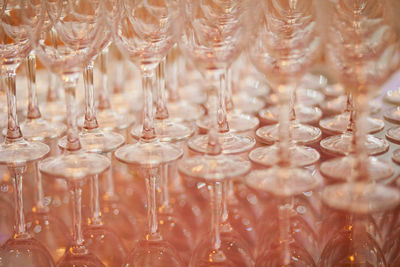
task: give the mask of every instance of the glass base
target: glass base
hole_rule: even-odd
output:
[[[398,105],[400,105],[400,88],[398,88],[394,90],[389,90],[385,95],[385,100],[391,103]]]
[[[344,157],[334,158],[326,161],[321,164],[320,169],[321,173],[328,178],[337,180],[346,181],[351,177],[354,177],[354,173],[357,171],[354,168],[355,157],[352,155]],[[369,176],[368,178],[374,180],[379,180],[391,177],[394,173],[394,169],[392,164],[385,162],[380,160],[375,157],[368,157],[367,168]]]
[[[128,256],[122,266],[136,267],[153,266],[183,267],[184,266],[182,261],[178,255],[178,253],[172,245],[166,241],[154,241],[142,240],[137,243],[135,247],[132,251]]]
[[[168,112],[171,120],[178,122],[190,122],[194,121],[199,118],[204,114],[204,110],[200,105],[192,104],[188,102],[181,100],[180,101],[176,101],[170,102],[167,104],[168,108]]]
[[[290,157],[290,165],[292,166],[301,167],[314,164],[319,160],[320,156],[317,150],[309,147],[303,146],[292,145],[289,147]],[[249,159],[254,162],[261,165],[268,167],[275,165],[279,162],[279,145],[275,144],[270,146],[259,147],[253,150],[249,154]]]
[[[392,155],[392,159],[395,163],[400,164],[400,149],[396,149],[393,153]],[[398,183],[399,185],[400,183],[400,182]]]
[[[349,124],[350,117],[350,113],[349,112],[345,112],[335,116],[326,118],[321,120],[319,123],[320,128],[328,133],[335,134],[340,134],[345,132],[346,131]],[[384,122],[381,120],[376,118],[368,117],[367,118],[366,129],[368,133],[372,134],[381,131],[384,127]]]
[[[296,98],[297,102],[306,106],[316,106],[323,102],[325,98],[323,94],[320,92],[315,90],[309,89],[300,89],[296,90]]]
[[[321,103],[320,107],[324,113],[325,114],[339,114],[343,112],[346,108],[347,98],[347,96],[343,95],[341,96],[340,96],[331,100],[325,101],[322,103]]]
[[[47,250],[40,242],[33,238],[29,238],[29,234],[27,238],[12,238],[6,241],[6,243],[2,246],[0,250],[1,266],[15,266],[46,267],[53,267],[54,265],[53,259]]]
[[[336,209],[359,214],[368,214],[383,211],[394,207],[400,203],[400,194],[398,189],[375,183],[359,182],[355,183],[345,183],[337,184],[325,187],[322,194],[322,200],[331,207]]]
[[[335,98],[340,96],[344,94],[345,92],[344,88],[341,84],[337,83],[335,84],[324,86],[322,90],[326,97],[330,97]]]
[[[208,155],[203,155],[182,159],[178,164],[178,169],[181,174],[185,176],[193,178],[200,179],[207,182],[211,182],[222,181],[228,179],[235,178],[243,175],[249,172],[251,167],[251,163],[249,161],[245,160],[238,156],[230,155],[218,155],[214,156]]]
[[[99,129],[96,129],[92,131],[88,130],[79,133],[79,139],[83,150],[87,152],[98,153],[106,153],[114,151],[125,143],[125,138],[121,135],[117,133],[111,132],[104,132]],[[65,150],[67,146],[67,136],[65,136],[59,140],[58,145],[62,150]]]
[[[60,100],[58,101],[46,102],[40,106],[41,113],[43,118],[47,120],[59,122],[63,122],[66,118],[66,113],[65,102]]]
[[[301,168],[291,167],[286,167],[274,166],[273,168],[252,171],[246,178],[246,184],[252,188],[258,190],[271,193],[278,196],[288,197],[302,194],[304,192],[310,191],[316,188],[321,183],[321,177],[318,175],[313,175],[309,170]]]
[[[96,267],[100,267],[105,265],[96,257],[96,256],[89,252],[83,253],[73,253],[71,248],[66,251],[66,252],[59,262],[57,263],[57,267],[66,267],[75,266]]]
[[[23,139],[18,140],[12,143],[4,143],[0,144],[0,164],[23,164],[41,159],[49,153],[50,149],[48,145],[38,142],[28,142]]]
[[[349,155],[352,151],[352,144],[353,134],[350,132],[344,132],[346,133],[325,138],[320,143],[322,151],[328,154],[339,155]],[[389,143],[385,140],[381,138],[376,137],[372,135],[367,135],[366,138],[365,148],[367,152],[370,156],[381,154],[385,152],[389,149]]]
[[[290,126],[291,128],[290,130],[292,134],[292,141],[297,144],[302,145],[310,145],[319,141],[321,137],[321,131],[319,128],[315,127],[294,122],[291,122]],[[261,127],[256,132],[256,136],[259,141],[266,144],[272,144],[279,141],[279,123],[274,125]]]
[[[249,136],[242,136],[228,132],[226,133],[218,133],[219,144],[220,144],[223,154],[236,154],[245,152],[253,148],[255,144],[255,139]],[[188,147],[194,151],[200,153],[206,154],[210,151],[208,143],[208,135],[197,135],[188,140]]]
[[[264,102],[258,98],[256,97],[249,96],[248,94],[241,92],[242,93],[234,94],[232,97],[233,105],[235,110],[242,112],[240,113],[249,114],[255,114],[261,109],[264,107]]]
[[[47,121],[42,118],[37,119],[28,119],[21,123],[20,127],[24,137],[26,140],[39,141],[56,138],[60,137],[66,130],[66,125],[62,123],[55,121]],[[3,130],[3,135],[6,135],[7,129]]]
[[[243,132],[255,130],[259,125],[259,119],[251,115],[247,115],[239,113],[228,113],[227,115],[227,119],[229,127],[230,132],[234,133],[237,132]],[[208,116],[204,116],[197,120],[196,123],[197,127],[202,130],[207,131],[208,131],[209,127],[209,118]]]
[[[99,154],[91,153],[86,153],[82,151],[79,151],[71,153],[66,153],[62,155],[55,157],[50,157],[46,159],[39,163],[39,170],[43,173],[50,176],[57,178],[62,178],[69,182],[78,182],[87,177],[97,175],[107,170],[110,166],[110,160],[106,157]]]
[[[400,126],[396,126],[396,127],[391,128],[387,131],[386,136],[386,138],[390,141],[394,143],[400,144]]]
[[[180,97],[190,103],[201,105],[207,102],[207,95],[205,91],[200,85],[203,82],[200,80],[196,80],[182,87],[179,93]]]
[[[161,164],[165,164],[176,160],[182,157],[183,153],[182,149],[175,145],[167,143],[163,143],[158,141],[150,142],[144,142],[140,141],[134,144],[128,144],[118,149],[115,153],[115,157],[122,162],[126,164],[152,168]]]
[[[130,126],[136,121],[135,117],[131,114],[119,114],[116,112],[112,110],[98,110],[96,116],[97,121],[100,128],[106,131],[124,130]],[[80,125],[78,126],[82,127],[83,125],[84,120],[80,119]]]
[[[302,105],[296,105],[295,108],[296,119],[299,123],[304,124],[312,124],[318,122],[322,116],[322,112],[319,108],[315,107],[309,107]],[[279,106],[272,106],[261,110],[258,114],[261,120],[264,124],[273,124],[278,123],[279,117]]]
[[[190,128],[183,124],[174,122],[168,119],[160,120],[155,119],[154,122],[155,133],[159,141],[164,142],[175,142],[184,140],[188,138],[193,135],[193,129]],[[143,126],[140,124],[136,124],[132,129],[130,133],[132,137],[136,139],[140,139],[142,132]]]
[[[396,107],[393,107],[386,110],[385,111],[383,115],[385,119],[389,121],[390,122],[396,123],[400,123],[400,106]]]

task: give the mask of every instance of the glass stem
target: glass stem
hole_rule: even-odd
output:
[[[76,90],[77,78],[75,74],[74,77],[68,76],[63,76],[65,95],[67,115],[67,147],[66,147],[68,151],[75,151],[80,149],[81,145],[79,139],[79,134],[76,122],[77,117],[76,110]]]
[[[88,130],[94,129],[98,128],[98,123],[96,118],[95,109],[94,91],[93,74],[93,61],[90,61],[86,67],[84,71],[84,76],[83,74],[84,79],[85,97],[85,118],[84,125],[83,127]]]
[[[227,120],[227,115],[225,102],[226,96],[225,97],[226,91],[226,78],[225,74],[226,72],[226,68],[224,71],[220,73],[219,77],[218,98],[217,119],[218,126],[218,130],[220,133],[224,133],[229,131],[229,126]]]
[[[290,100],[292,93],[292,86],[286,85],[278,85],[279,109],[279,124],[278,128],[279,134],[279,165],[284,166],[290,164],[290,157],[289,146],[291,141],[290,122]]]
[[[9,165],[8,168],[10,174],[13,178],[14,183],[15,199],[16,214],[15,217],[15,227],[14,238],[27,238],[26,228],[25,223],[24,213],[23,200],[23,174],[26,169],[26,165],[14,166],[16,165]]]
[[[101,110],[111,109],[111,104],[109,95],[108,80],[108,67],[107,69],[108,53],[109,50],[108,45],[107,47],[103,49],[99,56],[100,64],[101,78],[99,94],[99,103],[98,108]]]
[[[142,81],[144,101],[143,114],[143,126],[141,140],[146,141],[150,141],[155,139],[155,133],[153,113],[153,103],[152,92],[154,77],[154,70],[150,70],[148,71],[143,71],[142,76]]]
[[[38,161],[35,161],[33,165],[34,168],[33,171],[36,179],[35,180],[36,192],[35,197],[36,198],[35,200],[37,212],[46,212],[48,211],[48,207],[45,204],[44,197],[44,193],[42,181],[42,177],[40,172],[38,169]]]
[[[49,73],[49,85],[47,95],[47,101],[51,102],[52,101],[56,101],[59,99],[58,86],[57,81],[57,77],[54,73],[50,72]],[[57,45],[57,33],[53,27],[50,31],[50,35],[51,43],[56,49]]]
[[[156,107],[156,111],[155,118],[159,120],[168,119],[169,116],[167,107],[165,89],[165,74],[166,58],[164,57],[159,64],[156,71],[157,92]]]
[[[17,110],[16,89],[16,75],[15,70],[5,73],[5,78],[7,86],[7,94],[8,116],[8,122],[7,135],[5,141],[6,143],[10,143],[18,141],[22,138],[22,133],[19,126],[17,114]]]
[[[223,203],[222,202],[223,184],[220,182],[214,182],[210,187],[211,206],[212,216],[211,225],[212,241],[211,239],[212,245],[212,253],[208,256],[210,257],[209,262],[220,262],[225,260],[226,258],[221,248],[220,224],[221,211]]]
[[[166,57],[167,70],[171,71],[167,74],[169,74],[167,77],[168,82],[167,86],[169,94],[169,100],[173,102],[177,102],[180,98],[179,93],[178,87],[179,89],[179,73],[178,58],[177,60],[178,54],[178,49],[177,45],[174,45]]]
[[[226,110],[230,111],[233,110],[234,106],[233,101],[232,80],[232,72],[231,68],[226,68],[226,100],[225,98],[226,106]]]
[[[37,119],[41,117],[40,109],[39,109],[37,96],[36,77],[36,59],[35,52],[32,50],[28,55],[26,59],[26,64],[28,83],[28,92],[29,98],[28,103],[27,118],[30,119]]]
[[[353,130],[355,127],[355,122],[354,118],[356,114],[355,114],[356,112],[354,108],[353,102],[353,98],[351,93],[347,93],[346,109],[345,112],[349,112],[349,121],[346,130],[347,133],[353,132]],[[354,152],[354,148],[353,146],[353,150]],[[353,137],[354,139],[354,136]]]
[[[169,183],[168,174],[169,166],[166,164],[165,164],[160,167],[161,169],[161,183],[162,189],[161,187],[162,202],[162,206],[160,210],[164,213],[172,213],[172,209],[170,205],[169,190]]]
[[[74,226],[73,231],[74,245],[72,248],[73,252],[78,253],[87,253],[87,251],[84,246],[83,243],[84,241],[82,233],[82,189],[80,184],[76,183],[73,182],[70,186],[70,193],[72,198],[73,204],[73,224]]]
[[[99,197],[99,186],[98,175],[95,175],[91,177],[91,205],[92,217],[90,221],[90,225],[102,225],[101,215]]]
[[[290,107],[290,118],[289,116],[290,121],[295,121],[296,119],[295,105],[297,101],[297,97],[296,90],[293,89],[291,92],[290,105],[289,103]],[[289,129],[290,131],[290,128]]]
[[[354,178],[357,180],[365,180],[369,178],[368,169],[367,163],[368,155],[365,145],[367,134],[367,127],[366,127],[368,112],[368,102],[369,100],[368,95],[360,93],[357,97],[357,116],[355,124],[355,132],[353,132],[353,139],[355,151],[357,151],[357,155],[355,165],[356,175]]]
[[[284,197],[281,202],[279,207],[278,208],[279,224],[279,228],[280,242],[282,246],[281,254],[282,260],[282,265],[286,266],[290,264],[291,261],[290,244],[292,240],[291,232],[290,227],[290,214],[292,210],[293,206],[293,198],[291,197]]]
[[[149,232],[146,237],[147,240],[153,241],[157,241],[162,240],[161,234],[160,234],[158,226],[157,209],[157,198],[156,200],[157,193],[157,189],[159,185],[159,174],[157,168],[152,168],[148,170],[148,176],[146,179],[147,196],[148,218],[148,222]]]
[[[113,164],[111,164],[109,169],[107,173],[106,184],[106,198],[111,199],[116,197],[115,193],[115,189],[113,175],[113,167],[112,169]],[[110,160],[112,163],[112,155],[110,151],[108,154],[107,152],[107,156]]]

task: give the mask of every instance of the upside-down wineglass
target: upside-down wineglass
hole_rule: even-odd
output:
[[[14,235],[5,242],[0,250],[0,261],[2,266],[54,266],[53,259],[47,250],[40,242],[33,238],[26,230],[25,220],[23,208],[23,185],[22,180],[28,163],[32,163],[41,159],[48,154],[50,150],[48,146],[39,142],[29,142],[24,139],[18,123],[17,112],[16,85],[15,81],[16,75],[16,71],[22,60],[28,53],[30,49],[30,45],[23,17],[23,4],[19,1],[2,1],[0,8],[0,48],[1,70],[4,75],[7,86],[8,122],[7,133],[5,139],[0,146],[0,163],[8,166],[10,175],[13,179],[14,184],[15,214],[15,222]]]

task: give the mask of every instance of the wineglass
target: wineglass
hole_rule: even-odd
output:
[[[237,1],[215,4],[198,1],[184,4],[185,16],[185,23],[180,42],[180,46],[185,54],[192,60],[195,65],[201,72],[209,83],[214,82],[219,85],[213,87],[209,85],[209,100],[211,104],[214,101],[216,107],[210,107],[208,114],[208,127],[210,130],[213,126],[214,115],[217,119],[218,134],[214,137],[221,139],[219,141],[222,149],[222,153],[227,154],[240,153],[251,149],[255,143],[255,139],[249,136],[234,134],[229,131],[229,124],[227,120],[226,103],[226,72],[244,44],[243,43],[246,38],[247,28],[249,25],[250,14],[249,7],[251,3]],[[205,153],[209,152],[209,135],[198,135],[191,138],[188,142],[189,148],[196,152]]]
[[[29,142],[24,139],[19,125],[17,116],[16,85],[15,81],[16,75],[16,70],[21,63],[22,59],[26,56],[30,49],[30,44],[27,38],[28,34],[24,26],[25,21],[22,16],[23,12],[23,8],[20,1],[6,1],[0,7],[0,48],[1,70],[4,75],[7,86],[8,122],[7,133],[5,139],[0,145],[0,163],[7,166],[14,183],[15,219],[14,235],[5,242],[0,250],[0,254],[1,264],[7,266],[18,266],[22,265],[37,266],[54,266],[53,260],[51,256],[44,246],[30,235],[26,230],[25,219],[23,208],[23,197],[22,193],[23,185],[22,180],[28,163],[31,163],[41,159],[48,154],[50,150],[48,146],[39,142]]]
[[[329,147],[329,151],[347,155],[347,157],[339,158],[324,162],[321,166],[321,172],[328,176],[336,176],[340,173],[346,175],[345,177],[366,178],[361,173],[370,179],[380,179],[390,177],[393,173],[393,168],[389,163],[367,156],[386,152],[389,146],[388,141],[366,134],[367,129],[366,122],[369,100],[374,91],[387,79],[399,63],[396,55],[398,47],[396,37],[389,26],[387,28],[387,20],[383,15],[382,6],[373,12],[370,8],[371,2],[363,1],[355,6],[362,12],[359,17],[347,16],[336,10],[332,20],[339,22],[341,26],[331,26],[330,33],[334,44],[329,50],[329,58],[332,62],[332,66],[337,70],[338,78],[349,93],[353,95],[357,110],[355,118],[350,117],[349,130],[342,135],[329,137],[321,141],[321,148]],[[361,28],[361,32],[353,27],[347,26],[346,22],[358,20],[363,23],[373,18],[380,18],[374,28],[376,32],[385,29],[382,33],[385,38],[385,45],[381,42],[372,43],[365,32],[367,28]],[[342,2],[337,6],[343,6],[350,15],[349,7]],[[379,68],[379,62],[386,60],[385,68]],[[356,54],[359,55],[358,61],[354,61],[350,58]],[[336,37],[340,35],[347,38],[339,42]],[[357,39],[350,37],[357,32]],[[350,129],[358,129],[354,134]],[[368,72],[377,68],[380,71]],[[372,52],[375,47],[381,49]],[[334,167],[336,172],[331,172]],[[391,55],[390,61],[387,55]],[[343,67],[347,69],[343,73]],[[356,176],[348,176],[352,173]]]
[[[166,58],[166,74],[166,86],[168,94],[168,111],[170,116],[172,120],[179,122],[190,122],[194,121],[204,114],[204,110],[201,106],[187,101],[183,99],[180,95],[180,87],[183,85],[179,78],[179,73],[182,67],[183,56],[177,44],[175,44],[167,55]]]
[[[367,152],[365,148],[366,132],[365,124],[368,108],[368,101],[373,91],[381,85],[398,65],[399,55],[395,36],[392,30],[388,25],[388,18],[384,15],[385,4],[381,2],[372,0],[365,0],[361,1],[338,1],[332,4],[333,13],[330,30],[332,41],[336,42],[330,59],[339,79],[353,95],[358,109],[354,142],[357,153],[353,166],[354,170],[353,175],[349,177],[348,182],[332,185],[325,188],[322,195],[323,201],[330,207],[354,214],[351,222],[357,223],[357,217],[383,211],[399,204],[400,198],[398,190],[381,184],[371,182],[370,169]],[[340,264],[358,264],[380,266],[386,266],[384,258],[377,245],[355,225],[346,233],[344,238],[340,235],[327,245],[322,254],[320,262],[321,266],[336,266]],[[373,27],[366,26],[373,21]],[[341,36],[340,41],[335,38]],[[350,239],[350,246],[347,244]],[[375,36],[379,32],[379,37]]]
[[[116,44],[123,53],[140,68],[142,76],[142,83],[144,99],[142,128],[138,136],[138,142],[121,147],[115,152],[115,156],[119,161],[139,170],[146,179],[148,218],[149,229],[145,239],[138,242],[125,261],[124,266],[152,266],[156,265],[171,266],[181,266],[182,262],[178,254],[170,243],[164,240],[158,226],[157,212],[156,189],[159,188],[160,172],[165,165],[175,161],[183,155],[182,149],[173,144],[161,142],[158,138],[154,121],[152,93],[155,85],[155,73],[157,67],[174,43],[178,29],[173,24],[176,14],[173,9],[177,7],[173,1],[162,1],[151,3],[144,1],[131,2],[127,1],[121,1],[118,6],[119,14],[113,23],[113,33]]]
[[[31,30],[30,37],[35,48],[37,55],[49,69],[59,75],[63,82],[67,107],[67,119],[68,125],[66,149],[62,155],[48,158],[39,165],[40,171],[47,176],[61,178],[67,181],[74,204],[74,243],[66,252],[58,264],[61,266],[79,263],[86,264],[90,266],[102,266],[101,261],[87,250],[83,244],[81,224],[81,201],[82,187],[86,178],[103,172],[109,168],[110,162],[106,157],[92,153],[88,153],[82,150],[76,123],[75,90],[79,74],[84,66],[89,62],[96,52],[98,42],[101,42],[101,35],[105,29],[102,18],[104,16],[103,2],[83,1],[76,2],[54,1],[42,1],[40,11],[41,16],[56,6],[60,11],[60,15],[49,11],[48,16],[53,23],[53,27],[57,34],[57,47],[51,41],[51,31],[42,31],[46,25],[41,21]]]

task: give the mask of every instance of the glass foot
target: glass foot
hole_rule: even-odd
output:
[[[306,106],[316,106],[323,102],[325,97],[324,96],[321,92],[315,90],[309,89],[297,89],[296,92],[297,102]]]
[[[346,133],[325,138],[320,143],[322,151],[328,154],[339,155],[349,155],[352,151],[352,144],[353,134],[348,132],[344,132]],[[367,153],[371,156],[381,154],[385,152],[389,149],[389,143],[385,140],[381,138],[376,137],[372,135],[367,135],[366,138],[365,149],[366,147]]]
[[[396,149],[393,153],[392,155],[392,159],[395,163],[400,164],[400,149]]]
[[[392,208],[399,204],[400,200],[400,194],[398,189],[375,183],[357,182],[358,183],[344,183],[328,186],[323,190],[322,197],[323,201],[328,205],[333,208],[359,214],[368,214],[377,212],[381,212],[387,209]]]
[[[252,171],[246,178],[246,184],[252,188],[258,190],[271,193],[275,195],[287,197],[301,194],[304,192],[310,191],[316,188],[321,183],[321,177],[318,175],[314,175],[308,170],[300,168],[275,166],[268,169]]]
[[[66,153],[62,155],[55,157],[51,157],[47,158],[39,163],[39,170],[43,173],[50,176],[57,178],[62,178],[69,182],[76,182],[81,180],[87,177],[99,174],[107,170],[110,166],[110,160],[106,157],[99,154],[91,153],[87,153],[80,151],[72,153]]]
[[[315,163],[319,160],[320,154],[314,149],[309,147],[303,146],[292,145],[289,147],[291,167],[292,166],[300,167],[304,166],[311,165]],[[269,167],[275,165],[279,162],[279,146],[276,144],[269,146],[259,147],[253,150],[249,154],[249,159],[254,162],[261,165]]]
[[[169,102],[168,105],[168,110],[170,117],[171,120],[178,122],[190,122],[194,121],[199,118],[204,114],[204,110],[200,105],[192,104],[188,102],[181,100],[182,101],[177,101]]]
[[[115,152],[115,157],[122,162],[126,164],[152,168],[161,164],[165,164],[176,160],[182,157],[183,153],[182,149],[175,145],[167,143],[163,143],[158,141],[152,142],[144,142],[140,141],[136,143],[124,145]]]
[[[185,176],[202,180],[208,182],[222,181],[226,179],[235,178],[244,175],[250,171],[251,165],[249,161],[245,160],[238,156],[230,155],[220,155],[215,155],[217,156],[205,155],[198,156],[182,159],[178,164],[178,168],[181,174]]]
[[[400,123],[400,106],[396,106],[398,107],[393,107],[386,110],[385,110],[384,114],[384,118],[390,122],[396,123]]]
[[[396,126],[389,129],[386,134],[386,138],[390,141],[394,143],[400,144],[400,126]]]
[[[261,109],[264,107],[264,102],[258,98],[256,97],[249,96],[248,94],[241,92],[243,93],[233,94],[232,99],[235,110],[242,112],[240,113],[251,114],[255,114]]]
[[[344,94],[345,92],[344,88],[341,84],[337,83],[335,84],[325,86],[322,90],[326,97],[328,97],[335,98],[340,96]]]
[[[259,119],[251,115],[242,114],[240,113],[228,113],[227,118],[228,123],[230,132],[234,133],[237,132],[243,132],[255,130],[259,125]],[[204,116],[197,120],[196,123],[197,127],[201,129],[201,130],[208,131],[209,127],[209,118],[208,116]]]
[[[61,136],[66,130],[65,124],[55,121],[48,121],[41,118],[38,119],[28,119],[21,123],[20,127],[24,137],[26,140],[39,141],[56,138]],[[6,135],[7,130],[6,129],[3,131],[3,135]]]
[[[320,106],[324,114],[339,114],[345,111],[346,107],[347,100],[347,96],[343,95],[341,96],[340,96],[331,100],[323,102]]]
[[[117,133],[111,132],[104,132],[99,129],[93,131],[87,130],[79,133],[79,138],[83,150],[88,152],[97,153],[106,153],[114,151],[125,143],[125,138],[121,135]],[[65,136],[59,140],[58,145],[61,149],[65,150],[67,146],[67,137]]]
[[[296,119],[299,123],[304,124],[312,124],[318,122],[322,116],[322,111],[317,107],[309,107],[302,105],[296,105],[295,108]],[[258,114],[261,120],[264,124],[274,124],[278,122],[279,118],[279,106],[272,106],[261,110]]]
[[[41,113],[43,118],[47,120],[53,121],[60,122],[64,121],[66,117],[66,113],[65,102],[63,101],[54,101],[52,102],[46,102],[40,106]]]
[[[325,131],[330,134],[340,134],[345,132],[346,131],[349,124],[350,117],[350,113],[349,112],[345,112],[335,116],[323,119],[319,122],[319,126]],[[366,126],[367,128],[367,132],[372,134],[381,131],[384,127],[384,122],[381,120],[376,118],[368,117],[367,118],[367,122]]]
[[[247,151],[251,149],[255,144],[255,139],[249,136],[244,136],[231,133],[227,132],[228,133],[218,133],[219,143],[221,147],[223,154],[233,154],[242,153]],[[206,154],[210,151],[208,143],[208,135],[197,135],[188,140],[188,147],[194,151],[200,153]]]
[[[131,114],[119,114],[112,110],[107,110],[101,110],[97,111],[96,118],[100,128],[105,131],[108,131],[123,130],[127,128],[133,124],[136,120],[134,116]],[[83,126],[83,119],[81,119],[79,127]]]
[[[354,164],[355,158],[353,155],[350,155],[345,157],[334,158],[326,161],[321,164],[320,169],[321,173],[325,176],[331,179],[346,181],[355,174]],[[394,169],[392,164],[382,161],[375,157],[368,157],[368,161],[367,165],[368,170],[369,178],[373,180],[379,180],[391,177],[394,173]]]
[[[385,95],[385,100],[391,103],[398,105],[400,105],[400,88],[398,88],[394,90],[389,90]]]
[[[48,145],[38,142],[28,142],[23,139],[10,143],[4,143],[0,144],[0,164],[16,164],[20,163],[22,164],[34,161],[41,159],[49,153],[50,149]]]
[[[188,138],[193,135],[193,129],[188,127],[183,124],[174,122],[168,119],[160,120],[155,119],[154,122],[155,132],[158,139],[162,142],[175,142],[184,140]],[[142,133],[143,126],[139,124],[133,127],[131,131],[132,138],[139,139]]]
[[[319,141],[321,137],[321,131],[319,128],[315,127],[294,122],[290,124],[292,135],[292,141],[299,145],[310,145]],[[279,141],[279,123],[274,125],[261,127],[256,132],[256,136],[260,142],[267,144],[272,144]]]

